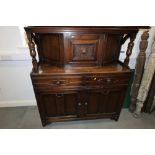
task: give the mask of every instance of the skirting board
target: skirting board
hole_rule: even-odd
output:
[[[25,106],[36,106],[36,101],[34,100],[19,100],[15,101],[0,101],[0,107],[12,107]]]

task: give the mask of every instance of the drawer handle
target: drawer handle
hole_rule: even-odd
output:
[[[111,82],[111,79],[109,78],[105,80],[109,83]]]
[[[61,98],[59,97],[63,97],[63,94],[56,94],[56,97]]]
[[[98,79],[95,77],[92,79],[95,81]]]
[[[56,84],[59,85],[62,83],[59,81],[57,81]]]
[[[89,103],[85,102],[85,106],[89,105],[87,104]]]
[[[64,85],[68,82],[65,80],[53,80],[53,84],[58,85],[56,86],[63,85]]]
[[[109,89],[108,91],[102,91],[103,96],[104,95],[108,95],[110,93]]]

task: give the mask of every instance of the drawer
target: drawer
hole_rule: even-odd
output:
[[[101,76],[95,75],[91,75],[93,76],[86,76],[85,79],[85,84],[88,85],[98,85],[107,86],[122,85],[127,85],[129,81],[130,77],[126,76],[111,76],[107,75],[109,76],[99,75]]]
[[[58,90],[81,89],[92,89],[108,87],[115,87],[123,85],[128,85],[128,84],[130,77],[128,76],[114,76],[106,75],[108,76],[102,75],[83,75],[75,76],[71,75],[73,76],[50,76],[36,77],[32,77],[32,82],[35,89],[40,90]]]
[[[66,60],[68,64],[72,65],[81,66],[88,66],[101,65],[102,61],[101,62],[103,48],[101,44],[101,41],[103,37],[104,39],[104,35],[90,34],[70,34],[68,37],[66,47],[66,53],[68,53],[66,56]]]
[[[82,76],[49,76],[45,77],[32,77],[32,82],[35,89],[39,89],[43,90],[42,89],[51,90],[60,89],[58,88],[62,89],[64,88],[65,89],[71,87],[78,87],[82,86],[84,81]]]

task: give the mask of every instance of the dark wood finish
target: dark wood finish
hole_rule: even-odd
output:
[[[139,89],[141,83],[142,77],[144,70],[145,61],[146,57],[146,53],[145,52],[148,45],[148,41],[147,41],[149,37],[149,35],[148,31],[146,31],[142,34],[141,38],[140,47],[139,45],[140,50],[139,55],[138,55],[136,64],[135,73],[132,86],[131,89],[131,101],[130,108],[129,108],[131,112],[134,112],[136,107],[137,97]]]
[[[130,80],[132,73],[128,66],[129,58],[131,54],[134,39],[139,29],[140,28],[147,28],[149,27],[88,27],[90,26],[82,27],[72,27],[68,26],[66,27],[27,27],[25,28],[28,38],[30,51],[33,61],[33,68],[31,75],[32,82],[43,126],[52,122],[72,120],[107,118],[118,120],[128,84]],[[127,53],[127,59],[126,57],[125,65],[118,61],[120,53],[121,45],[130,37],[131,39]],[[36,55],[34,43],[36,44],[39,60],[38,64],[36,61]]]

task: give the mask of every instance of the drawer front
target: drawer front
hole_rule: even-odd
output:
[[[51,90],[55,91],[57,88],[57,90],[61,89],[62,90],[66,89],[79,87],[82,86],[84,81],[82,76],[49,76],[45,77],[32,77],[32,82],[35,89],[40,90]]]
[[[71,89],[72,90],[85,89],[89,89],[104,88],[111,87],[124,86],[128,85],[128,84],[130,77],[128,76],[121,76],[103,75],[97,75],[93,74],[95,75],[88,75],[70,76],[52,76],[36,77],[32,77],[32,82],[35,90],[41,91],[42,90],[58,91],[62,90],[67,90]]]
[[[67,64],[79,66],[86,66],[101,65],[102,62],[101,57],[102,59],[102,54],[101,50],[103,50],[101,42],[102,39],[103,41],[104,35],[90,34],[71,34],[66,37],[65,51],[66,49],[66,58]]]
[[[128,84],[130,78],[127,76],[111,76],[107,75],[109,76],[101,75],[93,75],[89,76],[86,76],[85,79],[85,84],[88,85],[93,85],[108,86],[112,86],[112,87],[116,85],[124,85]]]

